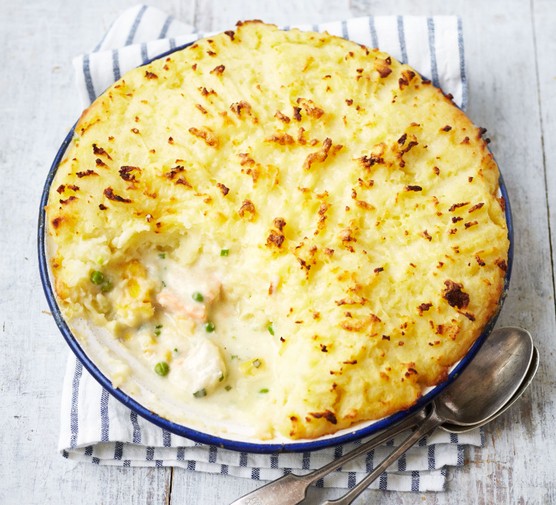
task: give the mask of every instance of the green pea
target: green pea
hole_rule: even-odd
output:
[[[169,372],[170,369],[168,364],[166,362],[162,361],[163,362],[159,362],[155,365],[154,369],[157,374],[161,376],[166,376]]]
[[[209,333],[211,333],[215,331],[215,324],[212,322],[209,322],[205,323],[205,330]]]
[[[206,390],[203,388],[193,393],[193,396],[196,398],[201,398],[206,396],[207,394]]]
[[[194,292],[192,295],[193,300],[197,302],[203,302],[204,300],[204,296],[199,292]]]
[[[101,285],[105,281],[105,277],[103,273],[99,271],[96,270],[91,272],[90,277],[91,282],[96,285]]]

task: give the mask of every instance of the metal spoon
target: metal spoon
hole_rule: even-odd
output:
[[[428,415],[415,431],[410,435],[364,479],[342,497],[336,500],[327,500],[321,505],[349,505],[377,478],[395,461],[422,438],[444,423],[468,427],[484,421],[488,422],[507,409],[506,405],[514,403],[516,392],[525,390],[520,387],[525,380],[529,384],[532,377],[526,379],[535,354],[535,349],[529,332],[516,328],[505,328],[505,332],[497,334],[493,333],[485,343],[486,347],[485,352],[480,352],[459,378],[431,403]]]
[[[446,411],[453,411],[454,400],[458,401],[457,407],[463,406],[468,409],[461,418],[449,414],[446,425],[437,417],[435,426],[425,422],[431,419],[432,411],[427,415],[423,408],[342,457],[309,474],[303,475],[288,474],[234,501],[231,505],[296,505],[305,498],[308,487],[319,479],[350,461],[380,445],[407,429],[420,423],[426,423],[428,431],[424,433],[421,426],[418,430],[421,434],[407,448],[438,426],[453,432],[466,431],[483,425],[504,411],[519,398],[531,381],[538,366],[538,354],[534,348],[530,334],[524,329],[509,327],[493,331],[472,361],[452,385],[437,397],[435,404],[446,405]],[[400,452],[393,460],[391,455],[385,468],[382,464],[380,472],[374,471],[346,496],[355,499],[386,467],[404,453]],[[326,503],[351,503],[335,501]],[[355,494],[351,494],[355,489],[360,490]]]

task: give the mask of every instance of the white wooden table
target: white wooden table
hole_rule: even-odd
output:
[[[368,492],[359,503],[410,504],[556,504],[556,437],[554,433],[556,406],[555,311],[556,191],[556,0],[427,1],[343,0],[163,0],[150,2],[203,31],[226,29],[240,19],[258,18],[275,23],[318,22],[368,14],[459,14],[463,20],[469,88],[469,115],[477,124],[488,128],[493,150],[502,169],[510,195],[515,223],[515,262],[510,292],[498,324],[527,327],[535,338],[543,359],[538,376],[529,393],[509,412],[487,428],[485,448],[470,450],[465,467],[451,473],[448,492],[434,494]],[[122,469],[70,463],[56,453],[61,385],[67,348],[48,312],[38,275],[35,238],[39,199],[44,179],[55,152],[78,113],[78,101],[74,91],[71,58],[90,49],[122,10],[134,4],[135,0],[97,0],[85,3],[57,0],[0,0],[0,317],[0,504],[225,504],[258,485],[254,481],[168,469]],[[309,503],[326,494],[313,489]]]

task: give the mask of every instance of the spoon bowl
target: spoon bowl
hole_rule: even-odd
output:
[[[445,422],[461,426],[475,426],[490,418],[504,407],[519,389],[529,370],[533,358],[534,350],[533,340],[529,332],[523,329],[514,327],[505,327],[492,333],[483,345],[480,351],[473,360],[453,383],[434,401],[437,415]]]
[[[440,427],[442,430],[452,433],[464,433],[470,431],[486,424],[498,417],[505,412],[519,399],[530,384],[537,372],[539,364],[539,354],[536,346],[533,350],[532,359],[529,368],[520,385],[510,400],[492,416],[486,419],[482,422],[475,425],[465,426],[467,425],[452,424],[448,422],[444,422]]]

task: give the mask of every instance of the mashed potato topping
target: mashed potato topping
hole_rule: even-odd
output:
[[[410,407],[428,387],[444,379],[449,368],[464,355],[498,308],[507,263],[508,243],[503,200],[497,196],[499,174],[482,134],[450,100],[414,71],[388,55],[327,34],[286,31],[258,22],[248,22],[127,73],[84,112],[52,185],[47,210],[52,273],[62,312],[85,348],[93,345],[82,325],[83,320],[108,335],[101,349],[119,356],[104,371],[116,385],[162,416],[200,429],[242,431],[260,438],[313,438]]]

